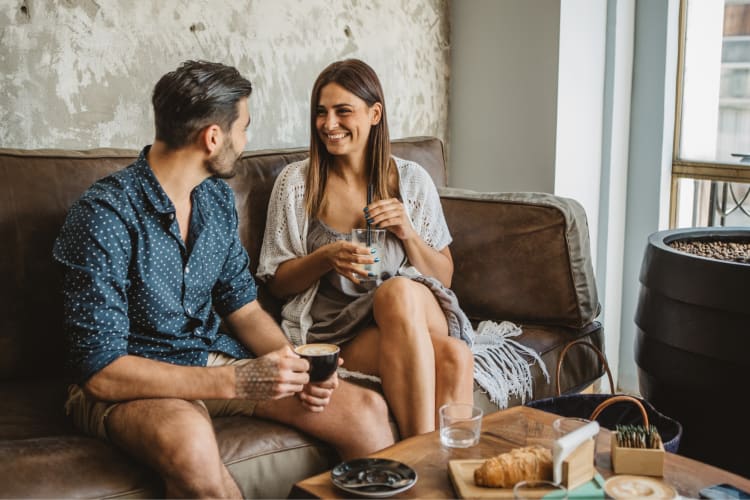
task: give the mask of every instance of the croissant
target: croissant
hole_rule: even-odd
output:
[[[536,445],[514,449],[509,452],[501,454],[486,460],[474,473],[474,480],[476,485],[481,486],[505,488],[511,488],[518,482],[524,480],[552,480],[552,456],[550,450],[541,446]]]

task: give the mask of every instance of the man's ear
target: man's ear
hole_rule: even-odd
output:
[[[382,115],[382,104],[376,101],[370,109],[371,115],[371,125],[376,125],[380,122]]]
[[[200,144],[206,151],[209,155],[214,153],[221,145],[224,139],[222,130],[217,124],[213,124],[204,128],[200,135]]]

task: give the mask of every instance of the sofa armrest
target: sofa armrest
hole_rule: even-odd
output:
[[[583,207],[574,200],[543,193],[481,193],[453,188],[441,188],[440,193],[444,212],[453,237],[451,248],[455,267],[452,287],[467,315],[473,320],[508,320],[520,323],[581,328],[591,323],[600,312],[591,259],[587,220]]]

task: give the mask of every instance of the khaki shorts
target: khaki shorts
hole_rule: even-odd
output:
[[[68,389],[68,398],[65,404],[65,412],[72,420],[74,426],[86,434],[108,440],[106,425],[106,420],[111,411],[122,402],[106,402],[97,400],[85,394],[81,387],[77,385],[70,385]],[[252,416],[254,412],[257,401],[234,399],[219,399],[215,400],[196,400],[192,402],[205,408],[211,417],[230,416]],[[210,353],[207,362],[207,367],[214,367],[230,365],[242,365],[250,361],[250,359],[236,359],[220,353]]]

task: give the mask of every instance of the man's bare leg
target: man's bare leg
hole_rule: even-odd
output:
[[[221,460],[212,424],[204,408],[191,402],[177,399],[145,399],[121,403],[112,410],[107,419],[107,430],[110,440],[139,460],[153,467],[165,481],[165,497],[204,498],[241,498],[242,494]]]
[[[255,409],[255,416],[280,422],[297,428],[334,446],[343,460],[365,456],[393,444],[394,439],[388,420],[388,409],[383,398],[377,392],[341,380],[338,388],[333,391],[330,402],[321,413],[312,412],[305,408],[298,397],[289,397],[281,400],[265,401],[258,404]]]

